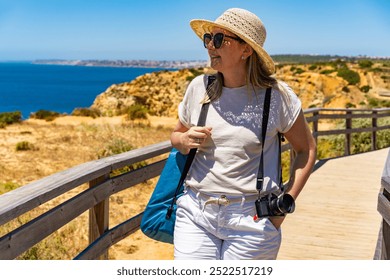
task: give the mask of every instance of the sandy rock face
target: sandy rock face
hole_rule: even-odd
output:
[[[389,91],[390,86],[388,82],[382,79],[383,74],[372,71],[363,70],[354,65],[349,65],[350,69],[358,73],[360,77],[360,83],[356,85],[349,85],[347,81],[337,75],[337,71],[326,74],[321,73],[324,70],[331,70],[326,67],[310,70],[310,65],[301,65],[297,66],[285,65],[278,68],[276,78],[286,82],[300,98],[304,109],[316,107],[321,108],[329,108],[364,107],[367,103],[367,97],[383,98],[384,95],[378,94],[385,90]],[[209,71],[209,69],[185,69],[177,71],[163,71],[145,74],[130,82],[113,85],[104,92],[97,96],[91,108],[99,110],[103,116],[112,116],[124,114],[128,108],[135,104],[141,105],[147,108],[149,114],[153,116],[176,117],[178,105],[182,99],[186,89],[189,83],[195,76]],[[361,91],[361,86],[369,86],[371,90],[367,93]],[[299,73],[295,70],[299,68]]]
[[[188,85],[190,80],[196,76],[190,71],[186,69],[177,71],[164,71],[151,73],[138,77],[133,81],[115,85],[114,84],[96,98],[91,108],[100,110],[101,114],[106,116],[123,114],[128,107],[137,103],[146,107],[151,115],[158,116],[173,117],[177,115],[177,106],[183,97],[185,90]]]

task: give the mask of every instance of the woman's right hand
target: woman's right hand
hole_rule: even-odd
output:
[[[171,136],[171,141],[173,146],[177,149],[183,154],[188,154],[190,150],[194,148],[198,148],[211,136],[211,132],[212,128],[210,127],[201,127],[197,126],[189,128],[186,127],[179,121],[174,130]]]
[[[192,127],[186,132],[182,134],[181,139],[182,145],[186,147],[188,151],[193,148],[197,148],[203,144],[209,136],[210,138],[211,136],[211,127],[199,127],[195,126],[197,127]]]

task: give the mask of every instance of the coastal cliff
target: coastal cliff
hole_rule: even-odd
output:
[[[373,65],[369,69],[363,68],[356,63],[342,64],[349,71],[355,74],[356,81],[352,81],[341,75],[337,64],[325,64],[279,65],[275,76],[289,85],[301,99],[303,108],[317,107],[322,108],[362,108],[370,106],[370,99],[388,100],[385,95],[390,92],[389,77],[389,69],[381,65]],[[182,99],[186,88],[191,80],[196,76],[209,71],[206,67],[196,69],[184,69],[176,71],[160,71],[143,75],[130,82],[112,85],[104,92],[97,96],[91,108],[100,112],[101,116],[112,116],[124,114],[133,105],[137,104],[145,107],[149,115],[171,117],[177,116],[177,106]]]
[[[124,114],[129,107],[136,104],[144,106],[150,115],[157,116],[173,117],[177,115],[177,106],[183,97],[185,90],[188,85],[190,80],[199,74],[204,73],[203,68],[197,70],[191,69],[184,69],[176,71],[160,71],[146,74],[138,77],[132,81],[119,84],[115,84],[111,86],[104,92],[96,97],[90,109],[98,110],[102,116],[112,116]]]

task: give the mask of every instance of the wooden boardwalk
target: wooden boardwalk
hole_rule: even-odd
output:
[[[284,260],[288,259],[303,260],[366,260],[373,259],[381,221],[381,217],[377,210],[377,198],[381,184],[381,176],[389,150],[389,148],[316,163],[317,168],[312,175],[298,199],[295,213],[287,217],[283,225],[283,240],[278,259]]]

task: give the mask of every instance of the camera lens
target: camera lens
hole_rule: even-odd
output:
[[[270,201],[270,208],[273,213],[277,215],[294,212],[295,208],[295,204],[294,200],[292,196],[288,194],[283,194]]]

